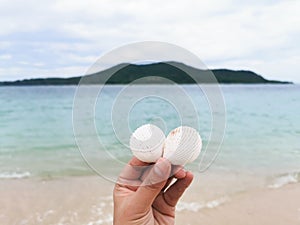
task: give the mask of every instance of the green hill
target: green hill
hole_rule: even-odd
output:
[[[150,84],[166,83],[166,79],[171,80],[176,83],[181,84],[192,84],[196,82],[186,73],[196,75],[198,83],[212,83],[210,71],[207,70],[200,70],[184,64],[175,62],[161,62],[159,63],[155,63],[143,65],[129,64],[120,64],[103,71],[94,74],[86,75],[85,84],[101,84],[105,83],[110,84],[128,84],[138,79],[143,78],[139,83]],[[287,84],[292,82],[268,80],[257,74],[251,71],[245,71],[241,70],[237,71],[225,69],[215,69],[211,71],[213,72],[218,82],[232,84],[240,83],[249,84],[265,84],[269,83],[276,84]],[[79,77],[63,78],[28,79],[9,82],[0,82],[0,85],[4,86],[13,85],[77,85],[82,77],[80,75]]]

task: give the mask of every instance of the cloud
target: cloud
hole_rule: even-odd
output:
[[[2,69],[4,68],[0,68],[0,76],[3,81],[10,81],[22,79],[27,79],[33,77],[43,78],[52,77],[64,77],[66,78],[70,76],[70,74],[77,76],[84,74],[85,74],[86,70],[86,67],[82,66],[70,66],[54,68],[50,70],[46,68],[37,68],[41,66],[37,65],[31,65],[26,67],[22,66],[18,66]],[[21,73],[24,76],[20,76]]]
[[[1,55],[0,56],[0,60],[8,60],[12,58],[12,55],[8,54],[3,54]]]
[[[295,59],[299,55],[300,19],[298,15],[300,8],[300,1],[254,1],[248,2],[233,0],[218,1],[218,0],[202,1],[188,0],[183,2],[178,0],[168,1],[127,0],[129,1],[117,0],[113,1],[103,0],[71,1],[72,0],[46,1],[29,0],[25,2],[20,0],[13,1],[1,0],[0,15],[0,55],[11,55],[10,62],[4,62],[0,57],[0,80],[7,79],[7,74],[14,78],[19,77],[31,77],[46,73],[50,76],[59,76],[63,73],[67,76],[75,75],[89,67],[97,57],[117,46],[136,41],[153,40],[169,42],[184,47],[198,55],[209,67],[246,68],[259,72],[272,78],[285,78],[300,82],[300,77],[294,76],[300,69],[300,65],[293,63]],[[28,62],[21,71],[23,67],[16,62]],[[284,77],[281,75],[284,70],[286,71]],[[35,69],[28,70],[29,65]]]
[[[215,68],[231,68],[237,70],[253,70],[255,67],[255,72],[263,76],[268,79],[280,80],[289,81],[299,81],[299,72],[295,70],[294,73],[291,73],[291,68],[297,68],[300,60],[300,56],[295,56],[287,58],[281,58],[269,60],[256,60],[252,59],[230,60],[224,62]]]

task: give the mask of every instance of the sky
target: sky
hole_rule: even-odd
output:
[[[162,41],[181,46],[197,55],[209,69],[220,68],[251,70],[269,79],[286,80],[300,83],[300,15],[300,0],[267,0],[263,1],[257,0],[248,1],[242,0],[163,0],[87,0],[83,1],[73,0],[42,0],[0,0],[0,81],[14,80],[41,77],[70,77],[84,74],[95,61],[104,54],[115,48],[129,43],[143,41]]]

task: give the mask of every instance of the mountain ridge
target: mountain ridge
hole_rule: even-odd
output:
[[[78,76],[67,78],[59,78],[55,77],[45,78],[37,78],[20,80],[14,81],[0,82],[0,86],[18,86],[41,85],[76,85],[80,82],[86,84],[128,84],[134,82],[141,84],[168,84],[170,80],[178,84],[191,84],[196,83],[191,77],[197,77],[197,83],[211,83],[215,83],[215,79],[212,78],[211,71],[215,76],[216,80],[220,83],[229,84],[292,84],[292,82],[285,81],[269,80],[258,74],[249,70],[239,70],[221,69],[203,70],[177,62],[157,62],[159,63],[143,64],[139,65],[137,64],[123,63],[92,74],[86,75],[84,80],[80,81],[83,76]]]

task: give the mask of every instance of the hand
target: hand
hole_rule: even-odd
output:
[[[191,172],[187,172],[181,167],[172,166],[167,159],[161,158],[154,164],[142,162],[136,158],[132,158],[121,173],[114,189],[114,225],[157,225],[166,224],[170,225],[175,223],[175,206],[187,187],[190,185],[193,179],[193,175]],[[177,180],[169,187],[173,179]]]

